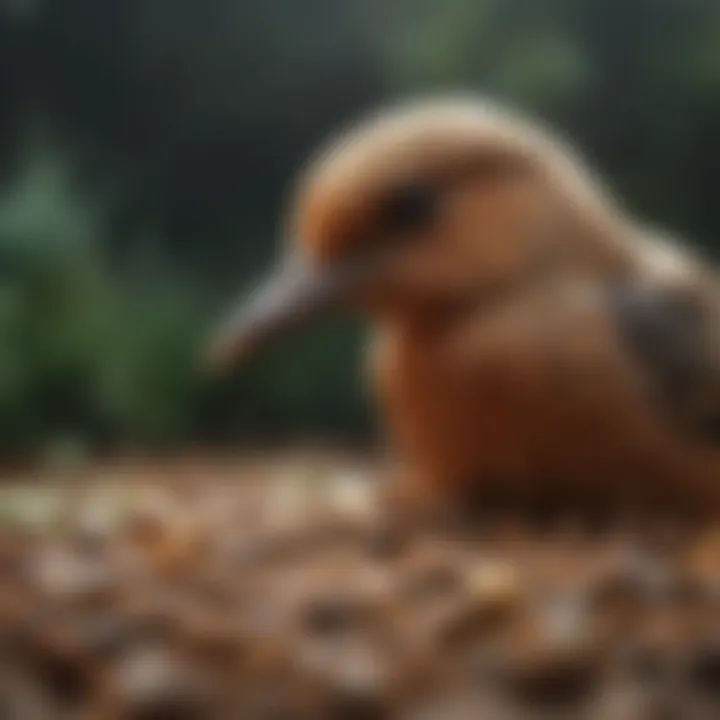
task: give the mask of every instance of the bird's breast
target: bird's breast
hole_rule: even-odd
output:
[[[647,400],[643,379],[619,345],[616,331],[602,304],[548,306],[531,297],[490,316],[479,314],[440,332],[415,332],[399,326],[386,328],[376,340],[372,368],[381,400],[386,409],[390,433],[407,463],[442,485],[495,481],[510,485],[546,487],[547,482],[573,485],[623,483],[642,474],[663,476],[674,463],[683,463],[683,451],[667,454],[673,439]]]

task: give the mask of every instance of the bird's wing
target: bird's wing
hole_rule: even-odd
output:
[[[713,281],[676,283],[656,279],[625,281],[610,289],[610,303],[620,339],[648,379],[653,396],[659,407],[670,420],[701,441],[720,444],[720,291]]]

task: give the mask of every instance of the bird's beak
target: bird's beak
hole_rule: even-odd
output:
[[[211,369],[221,372],[246,359],[264,347],[272,340],[348,299],[359,286],[364,274],[360,266],[323,266],[298,257],[287,261],[249,296],[238,303],[238,307],[220,327],[211,341],[208,356],[208,363]]]

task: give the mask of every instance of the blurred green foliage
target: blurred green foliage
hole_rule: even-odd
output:
[[[198,357],[211,318],[271,260],[288,182],[310,151],[327,134],[388,99],[419,92],[471,90],[503,98],[541,114],[571,135],[636,211],[683,230],[713,252],[720,232],[718,163],[720,141],[720,4],[709,0],[368,0],[6,0],[0,7],[0,218],[0,449],[6,453],[32,451],[66,443],[117,449],[320,434],[360,436],[369,430],[357,361],[358,328],[346,323],[291,340],[225,383],[211,382],[198,371]]]

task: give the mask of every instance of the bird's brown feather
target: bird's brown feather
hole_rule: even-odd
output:
[[[440,499],[498,490],[523,498],[561,495],[594,501],[611,498],[720,508],[720,446],[693,431],[673,406],[658,400],[671,379],[661,351],[648,347],[647,336],[669,349],[682,346],[683,372],[694,397],[707,391],[712,417],[719,411],[720,344],[716,327],[720,306],[714,271],[645,227],[624,210],[567,145],[538,124],[486,103],[438,101],[397,109],[363,123],[328,147],[303,174],[290,217],[290,232],[306,262],[328,269],[350,265],[359,257],[376,258],[375,275],[346,296],[369,315],[374,332],[369,373],[405,476],[419,495]],[[420,224],[402,229],[388,222],[386,208],[399,191],[403,197],[432,198]],[[684,327],[668,298],[675,287],[705,310],[691,327]],[[652,287],[647,305],[638,304],[635,288]]]

